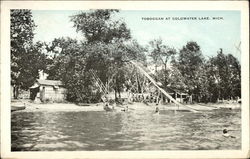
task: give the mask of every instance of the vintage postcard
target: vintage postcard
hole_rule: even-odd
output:
[[[157,1],[71,1],[2,1],[1,6],[1,158],[8,158],[245,158],[249,157],[249,20],[248,1],[195,2],[187,1],[169,2]]]

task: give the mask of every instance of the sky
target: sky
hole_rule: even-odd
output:
[[[240,54],[236,48],[240,42],[240,11],[175,11],[157,10],[153,11],[141,10],[122,10],[113,17],[115,19],[120,19],[124,20],[131,31],[132,38],[137,40],[140,45],[147,46],[150,40],[161,38],[165,44],[178,50],[182,48],[188,41],[196,41],[201,48],[202,54],[206,57],[216,56],[218,49],[222,48],[226,54],[230,53],[240,60]],[[36,25],[34,41],[40,41],[51,42],[54,38],[63,37],[68,37],[75,38],[82,41],[84,38],[80,32],[77,33],[71,21],[70,23],[70,16],[74,15],[80,12],[75,10],[33,10],[32,13]],[[191,20],[181,20],[184,18],[194,18]],[[213,19],[213,17],[219,17],[219,19]],[[151,19],[158,19],[159,20],[153,20]],[[209,17],[208,21],[206,17]]]

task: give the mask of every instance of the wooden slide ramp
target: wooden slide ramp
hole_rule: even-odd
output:
[[[160,87],[159,87],[157,83],[143,68],[139,66],[139,64],[133,61],[128,61],[132,64],[144,75],[153,83],[155,87],[161,91],[166,97],[177,105],[181,107],[184,107],[193,112],[198,112],[198,110],[194,108],[189,105],[183,105],[177,101],[170,95],[164,90]]]

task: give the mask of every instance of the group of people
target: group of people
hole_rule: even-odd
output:
[[[162,97],[157,93],[156,94],[150,93],[149,95],[141,94],[136,94],[132,93],[129,97],[129,100],[132,102],[139,102],[154,103],[158,103],[162,101]]]
[[[106,101],[104,104],[104,110],[109,111],[113,111],[115,108],[116,103],[115,102],[111,103],[111,107],[110,104],[110,102]],[[229,134],[227,129],[223,129],[222,134],[224,137],[229,138],[234,138],[236,137]],[[154,113],[156,114],[160,114],[159,103],[156,103],[156,105]],[[129,108],[128,105],[127,105],[120,110],[126,112],[130,109]]]

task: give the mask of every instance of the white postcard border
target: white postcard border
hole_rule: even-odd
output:
[[[196,1],[179,1],[175,2],[165,1],[35,1],[2,1],[1,4],[1,86],[1,156],[4,158],[243,158],[247,157],[249,150],[249,36],[249,26],[248,1],[204,1],[200,2]],[[75,10],[98,9],[110,8],[116,8],[124,10],[241,10],[241,30],[242,52],[241,63],[242,61],[242,140],[242,150],[215,150],[211,151],[205,150],[191,151],[77,151],[69,152],[71,151],[53,152],[11,152],[10,149],[10,83],[10,30],[10,18],[9,9],[23,9],[46,10]]]

